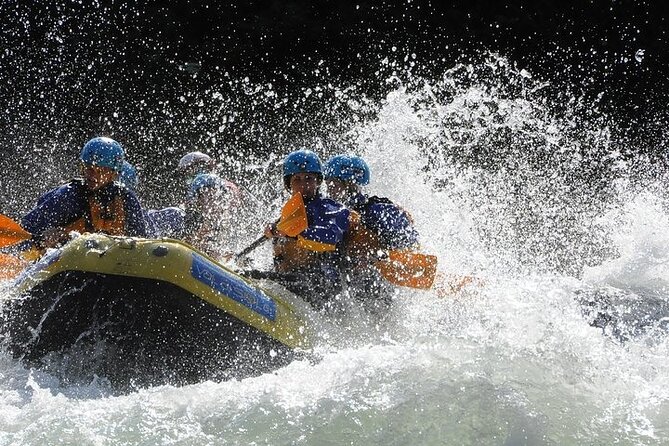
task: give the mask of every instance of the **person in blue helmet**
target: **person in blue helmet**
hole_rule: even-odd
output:
[[[385,252],[392,250],[414,249],[419,245],[418,233],[408,212],[387,198],[367,195],[362,192],[362,187],[369,184],[371,175],[370,170],[364,159],[357,155],[335,155],[327,161],[324,172],[329,195],[342,203],[359,215],[359,222],[347,237],[345,250],[348,261],[349,290],[351,294],[373,309],[380,309],[389,304],[394,288],[384,280],[374,265]]]
[[[235,206],[239,211],[247,213],[250,211],[248,204],[248,198],[253,198],[247,190],[219,174],[215,160],[205,153],[198,151],[194,151],[186,154],[180,158],[177,168],[177,172],[184,180],[189,189],[196,177],[205,174],[214,175],[221,179],[219,182],[223,182],[227,190],[232,193],[231,198],[231,204]]]
[[[197,204],[205,205],[205,200],[199,198],[201,191],[205,196],[209,195],[206,190],[220,186],[221,182],[218,176],[214,174],[204,173],[194,175],[192,180],[190,180],[185,202],[177,206],[171,206],[166,208],[148,211],[148,215],[155,232],[154,236],[188,240],[192,241],[192,234],[198,232],[203,219],[202,216],[202,210],[197,208]],[[206,203],[209,205],[214,203]]]
[[[293,195],[297,193],[301,194],[305,205],[308,223],[308,227],[296,237],[290,237],[280,232],[274,224],[268,225],[265,231],[265,237],[273,239],[274,265],[275,272],[294,278],[290,281],[285,281],[284,285],[290,290],[301,296],[316,308],[321,309],[334,306],[334,299],[342,290],[343,281],[341,272],[342,254],[342,245],[350,225],[351,212],[341,204],[331,199],[322,196],[320,189],[323,179],[321,160],[314,152],[307,150],[298,150],[287,155],[283,163],[283,178],[285,189]]]
[[[125,153],[121,145],[115,140],[105,137],[96,137],[87,142],[80,152],[80,156],[83,178],[75,179],[49,192],[41,197],[34,208],[22,218],[21,225],[34,236],[31,242],[38,252],[46,248],[54,247],[67,241],[71,232],[102,232],[112,235],[147,236],[147,227],[139,201],[133,192],[115,181],[118,177],[123,165]]]
[[[133,165],[124,160],[124,162],[120,172],[118,176],[117,181],[131,191],[135,192],[138,183],[138,179],[137,175],[136,170]],[[37,199],[36,207],[44,202],[49,200],[51,196],[60,190],[60,185],[50,190]]]

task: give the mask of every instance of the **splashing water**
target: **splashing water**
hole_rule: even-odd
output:
[[[43,373],[27,370],[8,357],[0,357],[0,444],[78,443],[83,444],[470,444],[668,444],[669,435],[669,342],[661,309],[667,307],[669,280],[669,219],[660,176],[640,187],[627,163],[616,150],[611,129],[577,100],[557,103],[532,76],[499,57],[490,57],[484,64],[458,65],[438,79],[421,79],[406,73],[387,82],[397,86],[378,104],[343,86],[318,99],[314,85],[307,101],[324,101],[349,117],[326,138],[313,137],[312,144],[325,157],[346,148],[366,156],[372,169],[371,193],[388,196],[411,212],[421,234],[424,251],[437,254],[445,274],[475,274],[481,281],[447,298],[435,292],[401,291],[388,319],[375,325],[345,321],[354,331],[348,339],[330,335],[317,350],[320,361],[297,361],[272,374],[237,381],[145,389],[126,396],[108,396],[103,377],[86,387],[63,387]],[[267,220],[278,206],[278,164],[283,154],[275,153],[268,158],[259,155],[244,174],[252,193],[269,203]],[[244,84],[255,100],[286,104],[266,87]],[[609,325],[595,324],[594,317],[607,311]]]

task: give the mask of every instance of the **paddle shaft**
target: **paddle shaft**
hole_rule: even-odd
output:
[[[272,271],[250,270],[240,271],[239,273],[241,276],[246,277],[253,279],[267,279],[282,282],[295,282],[299,281],[299,277],[297,275],[288,273],[283,273]]]
[[[250,245],[235,256],[235,260],[239,260],[239,259],[244,257],[268,240],[268,238],[263,235],[264,236],[262,236],[256,240]]]
[[[308,224],[306,211],[302,197],[300,193],[297,193],[283,206],[281,218],[274,223],[273,228],[278,227],[280,232],[289,236],[294,237],[306,229]],[[263,235],[246,248],[239,253],[235,255],[235,260],[239,260],[254,250],[269,239]]]

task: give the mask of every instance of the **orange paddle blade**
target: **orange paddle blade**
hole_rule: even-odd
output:
[[[388,259],[377,262],[377,267],[386,280],[396,285],[421,289],[430,289],[433,285],[436,273],[437,264],[437,260],[436,256],[406,251],[390,251]]]
[[[8,254],[0,253],[0,280],[6,280],[15,278],[19,274],[20,274],[30,263],[18,257],[14,256]]]
[[[32,238],[32,234],[26,231],[15,221],[4,215],[0,214],[0,247],[6,247]]]
[[[277,226],[278,230],[291,237],[295,237],[308,228],[308,223],[306,210],[301,193],[295,193],[282,209],[281,214],[281,218]]]
[[[464,288],[474,285],[479,287],[484,284],[482,280],[474,276],[468,275],[461,276],[455,275],[447,275],[441,272],[437,274],[434,286],[437,296],[444,297],[454,296]]]

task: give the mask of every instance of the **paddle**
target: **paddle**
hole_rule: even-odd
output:
[[[307,228],[308,224],[305,205],[301,194],[296,192],[286,203],[283,207],[281,213],[281,217],[276,226],[276,229],[291,237],[295,237]],[[235,255],[235,260],[239,260],[254,250],[269,239],[263,235],[246,248],[239,253]]]
[[[32,238],[32,234],[26,231],[15,221],[4,215],[0,214],[0,248],[7,247]],[[0,253],[0,280],[12,279],[22,271],[28,264],[25,260],[10,254]]]
[[[452,275],[447,275],[442,272],[438,272],[435,280],[434,287],[437,296],[442,297],[442,298],[452,296],[464,289],[466,287],[474,286],[479,287],[483,286],[485,282],[481,279],[475,276],[467,275],[462,276]]]
[[[264,235],[257,239],[250,245],[237,254],[235,254],[234,259],[236,261],[244,257],[254,250],[263,243],[268,240]]]
[[[0,248],[7,247],[23,241],[31,239],[32,235],[24,229],[15,221],[4,215],[0,214]]]
[[[305,230],[308,226],[307,213],[301,193],[298,192],[291,197],[281,210],[281,217],[276,227],[276,229],[291,237],[295,237]]]
[[[420,289],[430,289],[434,282],[436,274],[437,262],[436,256],[407,251],[389,251],[388,258],[377,262],[376,266],[385,279],[395,285]]]
[[[377,262],[377,267],[386,280],[396,285],[421,289],[427,289],[431,288],[435,278],[437,262],[436,256],[407,251],[389,251],[388,259]],[[277,226],[278,230],[291,237],[295,237],[308,227],[306,211],[301,194],[297,193],[282,207],[281,218]],[[265,242],[267,238],[263,235],[234,257],[239,260]]]

